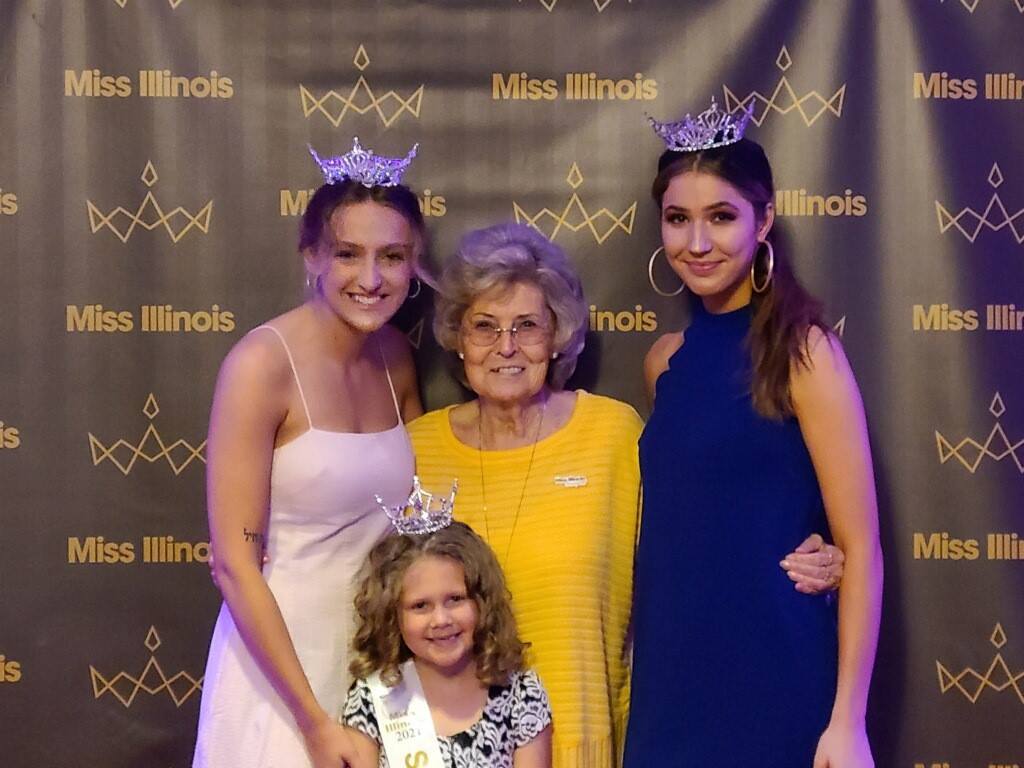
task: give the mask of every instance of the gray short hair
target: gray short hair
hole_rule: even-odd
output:
[[[549,366],[547,377],[548,385],[560,390],[573,372],[584,344],[589,318],[579,276],[562,249],[532,228],[522,224],[506,223],[468,232],[460,241],[455,252],[446,262],[440,280],[433,327],[438,342],[446,350],[455,351],[464,314],[478,297],[497,288],[528,284],[538,287],[554,317],[553,349],[560,354]]]

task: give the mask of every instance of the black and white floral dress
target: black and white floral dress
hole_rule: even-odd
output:
[[[512,673],[509,686],[490,686],[487,700],[480,719],[466,730],[454,735],[437,737],[444,764],[449,768],[512,768],[514,751],[528,743],[541,733],[552,721],[551,710],[546,691],[535,672],[531,671]],[[354,682],[349,691],[342,718],[343,723],[365,734],[380,746],[381,741],[370,688],[365,678]],[[379,763],[380,768],[391,768],[382,748]]]

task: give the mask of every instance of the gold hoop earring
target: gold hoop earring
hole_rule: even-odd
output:
[[[769,287],[772,279],[774,267],[774,253],[773,248],[770,242],[766,240],[761,242],[767,249],[767,260],[766,275],[762,285],[758,286],[756,282],[755,271],[757,253],[755,251],[755,256],[751,264],[751,287],[754,292],[760,294],[765,292]]]
[[[314,294],[318,292],[321,286],[321,276],[319,275],[314,276],[307,272],[305,282],[305,286],[308,292]]]
[[[411,292],[407,293],[407,299],[414,299],[419,296],[422,290],[422,282],[416,277],[410,278],[410,285],[414,280],[416,284],[416,288],[415,292]]]
[[[651,256],[648,265],[648,275],[650,284],[653,290],[660,296],[669,298],[677,296],[684,291],[686,287],[684,282],[675,292],[665,292],[658,288],[654,281],[653,272],[653,266],[658,254],[664,252],[663,246],[655,250]]]

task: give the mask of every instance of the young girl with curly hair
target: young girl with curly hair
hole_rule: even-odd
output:
[[[421,535],[391,535],[372,548],[361,570],[355,602],[357,625],[353,640],[354,659],[349,667],[354,679],[344,710],[343,722],[363,735],[359,750],[383,768],[442,764],[451,768],[486,766],[497,768],[548,768],[551,763],[551,714],[546,692],[535,672],[525,669],[526,645],[519,639],[502,570],[489,546],[465,524],[456,522],[438,531]],[[427,758],[434,747],[442,762]],[[389,748],[389,733],[398,746]]]

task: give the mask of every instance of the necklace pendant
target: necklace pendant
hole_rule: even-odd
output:
[[[541,412],[536,431],[533,441],[522,487],[512,520],[511,528],[505,548],[504,557],[500,558],[499,563],[504,571],[506,568],[518,521],[529,482],[533,463],[543,426],[548,401],[546,398],[541,408]],[[483,513],[485,529],[485,537],[497,555],[495,543],[491,537],[488,515],[486,484],[486,480],[484,472],[482,418],[478,415],[478,456],[480,473],[481,489],[483,500]]]

